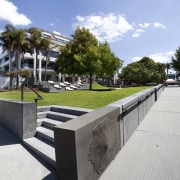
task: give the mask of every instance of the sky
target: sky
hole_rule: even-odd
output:
[[[71,38],[71,36],[75,31],[77,26],[88,28],[93,35],[101,42],[107,41],[109,44],[112,51],[119,58],[124,61],[123,66],[125,66],[146,56],[151,58],[156,62],[166,63],[171,61],[172,56],[174,56],[176,50],[180,45],[180,0],[153,0],[149,1],[143,0],[83,0],[17,0],[0,0],[0,33],[4,30],[6,24],[11,24],[18,28],[23,28],[38,27],[53,32],[59,33],[64,36]]]

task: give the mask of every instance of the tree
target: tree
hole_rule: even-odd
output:
[[[16,58],[15,56],[16,62],[16,73],[17,71],[16,80],[16,85],[18,89],[19,87],[19,77],[18,70],[21,69],[21,60],[24,59],[24,54],[29,47],[29,44],[27,40],[27,36],[25,32],[25,30],[21,29],[17,29],[14,34],[15,34],[14,37],[13,49],[16,54]]]
[[[43,38],[41,41],[41,49],[43,50],[46,57],[45,73],[45,81],[47,81],[47,66],[50,61],[50,57],[51,45],[50,47],[51,43],[51,42],[49,38]]]
[[[114,73],[118,71],[121,66],[122,68],[122,65],[123,61],[122,61],[117,57],[115,55],[111,50],[108,43],[106,42],[104,43],[100,43],[99,46],[100,60],[102,64],[100,73],[99,74],[100,77],[107,78],[111,78]]]
[[[104,45],[99,45],[98,41],[94,35],[90,33],[88,29],[84,28],[77,27],[76,31],[75,32],[72,36],[73,40],[65,46],[60,49],[61,53],[58,55],[57,60],[55,63],[55,70],[58,74],[60,72],[64,74],[75,75],[80,75],[78,76],[85,75],[89,80],[90,85],[89,88],[91,91],[92,87],[92,82],[96,75],[99,75],[112,74],[113,71],[116,71],[117,67],[112,66],[112,68],[105,68],[105,65],[108,61],[108,57],[110,62],[112,60],[119,61],[118,58],[115,58],[109,49],[109,47]],[[105,54],[102,51],[103,47],[109,54],[109,58],[107,54],[107,56],[101,57]],[[118,66],[121,65],[118,63],[114,63]],[[107,70],[111,69],[111,71]]]
[[[15,72],[8,72],[8,75],[10,79],[10,90],[12,90],[12,82],[15,75]]]
[[[31,51],[32,51],[31,53],[32,55],[34,50],[36,55],[35,57],[34,68],[35,68],[34,71],[34,84],[38,83],[37,82],[37,70],[38,64],[37,66],[38,60],[38,56],[40,52],[42,49],[42,41],[41,43],[42,39],[41,33],[37,28],[31,27],[33,28],[29,28],[28,33],[29,31],[30,35],[28,39],[31,47]]]
[[[171,62],[172,67],[174,70],[179,72],[180,70],[180,47],[178,47],[177,51],[176,49],[175,57],[172,57],[172,64]]]
[[[120,75],[120,79],[124,80],[127,83],[135,83],[140,84],[141,82],[141,74],[139,72],[140,68],[141,68],[139,63],[135,62],[132,63],[123,68],[121,73]]]
[[[166,72],[168,76],[168,72],[171,67],[171,63],[167,63],[166,66]]]
[[[157,78],[156,82],[158,83],[162,83],[163,81],[167,79],[167,76],[165,72],[166,66],[166,64],[162,63],[158,63],[160,62],[156,63],[157,65]]]
[[[13,71],[12,70],[12,59],[14,52],[13,46],[14,38],[15,33],[16,29],[14,26],[8,24],[8,25],[5,26],[5,31],[1,33],[0,39],[3,43],[3,52],[7,51],[9,55],[9,62],[10,60],[9,67],[9,72]]]
[[[154,82],[159,83],[164,82],[162,81],[166,79],[166,76],[165,71],[166,67],[164,64],[160,63],[155,63],[154,60],[148,57],[143,57],[140,61],[134,62],[130,64],[123,68],[121,73],[120,78],[129,83],[143,84],[144,85],[147,83]]]
[[[28,69],[19,69],[18,72],[21,77],[25,78],[25,82],[26,82],[28,88],[28,79],[30,76],[30,70]]]
[[[11,25],[7,25],[5,26],[6,30],[3,32],[2,33],[0,39],[3,43],[3,51],[7,51],[9,54],[9,62],[10,60],[9,67],[9,73],[12,74],[12,58],[15,53],[16,68],[17,70],[16,72],[18,72],[18,69],[22,68],[21,67],[21,59],[23,58],[23,54],[28,47],[28,44],[25,32],[25,30],[21,29],[17,29],[13,26]],[[16,80],[17,89],[19,86],[19,78],[18,73],[16,75]],[[12,88],[11,86],[10,88]]]

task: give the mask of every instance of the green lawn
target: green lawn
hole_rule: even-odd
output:
[[[109,89],[108,88],[97,85],[93,85],[93,89],[92,91],[86,90],[64,91],[57,93],[45,93],[40,91],[38,92],[43,98],[43,100],[38,101],[38,106],[51,105],[60,105],[77,107],[93,109],[96,109],[109,104],[116,101],[131,95],[135,93],[150,87],[142,86],[144,87],[136,87],[119,89],[115,90]],[[0,98],[3,98],[17,100],[21,100],[21,91],[8,91],[6,92],[0,92]],[[34,98],[38,97],[37,96],[34,92],[30,92],[24,91],[24,101],[34,102]]]

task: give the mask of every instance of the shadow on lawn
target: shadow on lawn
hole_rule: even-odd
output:
[[[115,89],[110,88],[108,89],[93,89],[90,91],[114,91]]]

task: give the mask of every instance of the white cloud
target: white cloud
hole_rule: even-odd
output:
[[[167,51],[169,52],[160,53],[156,53],[146,56],[147,57],[148,57],[154,60],[155,62],[166,63],[171,61],[171,57],[174,55],[174,51]],[[135,57],[132,59],[133,62],[138,61],[144,57],[137,57],[139,56]]]
[[[140,60],[141,59],[143,58],[141,57],[137,56],[133,58],[132,61],[135,62]]]
[[[18,8],[11,2],[7,0],[0,0],[0,20],[3,20],[8,21],[12,24],[16,26],[17,25],[27,26],[28,25],[32,22],[31,21],[30,19],[26,17],[27,16],[18,12]]]
[[[170,51],[166,53],[167,55],[172,56],[176,53],[174,51]]]
[[[166,63],[170,60],[170,58],[168,54],[166,53],[156,53],[148,56],[153,59],[155,62]]]
[[[94,34],[98,39],[99,41],[103,41],[107,40],[108,42],[112,42],[117,41],[123,38],[124,35],[133,30],[134,30],[133,34],[130,36],[133,38],[139,38],[145,31],[145,30],[153,27],[156,28],[160,28],[164,29],[166,28],[162,23],[158,22],[150,23],[151,22],[140,23],[137,25],[134,23],[130,24],[126,19],[124,15],[110,13],[106,15],[102,13],[97,15],[93,14],[89,16],[76,16],[76,23],[73,24],[73,26],[74,30],[77,26],[84,27],[90,30],[90,32]]]
[[[79,25],[80,27],[84,27],[90,30],[90,32],[94,34],[98,39],[99,41],[103,41],[108,40],[106,41],[111,42],[116,41],[120,39],[127,33],[132,30],[133,30],[133,26],[127,22],[126,18],[122,15],[116,15],[112,13],[110,13],[106,15],[104,14],[99,15],[81,16],[76,16],[76,20],[77,22],[72,26],[75,28]]]
[[[142,23],[138,24],[138,28],[141,27],[139,28],[141,29],[136,29],[132,35],[133,38],[139,38],[145,31],[146,30],[153,27],[154,28],[160,28],[165,29],[166,27],[162,24],[158,22],[150,23],[149,23],[145,22],[147,23]],[[134,24],[134,25],[132,26],[137,27],[135,23]]]
[[[154,22],[153,24],[155,28],[160,28],[165,29],[167,27],[162,24],[158,22]]]
[[[137,29],[132,35],[133,38],[137,38],[141,36],[142,34],[143,32],[144,34],[144,30],[142,29]]]
[[[142,23],[144,24],[140,24],[138,25],[142,28],[148,28],[149,27],[151,23]]]

